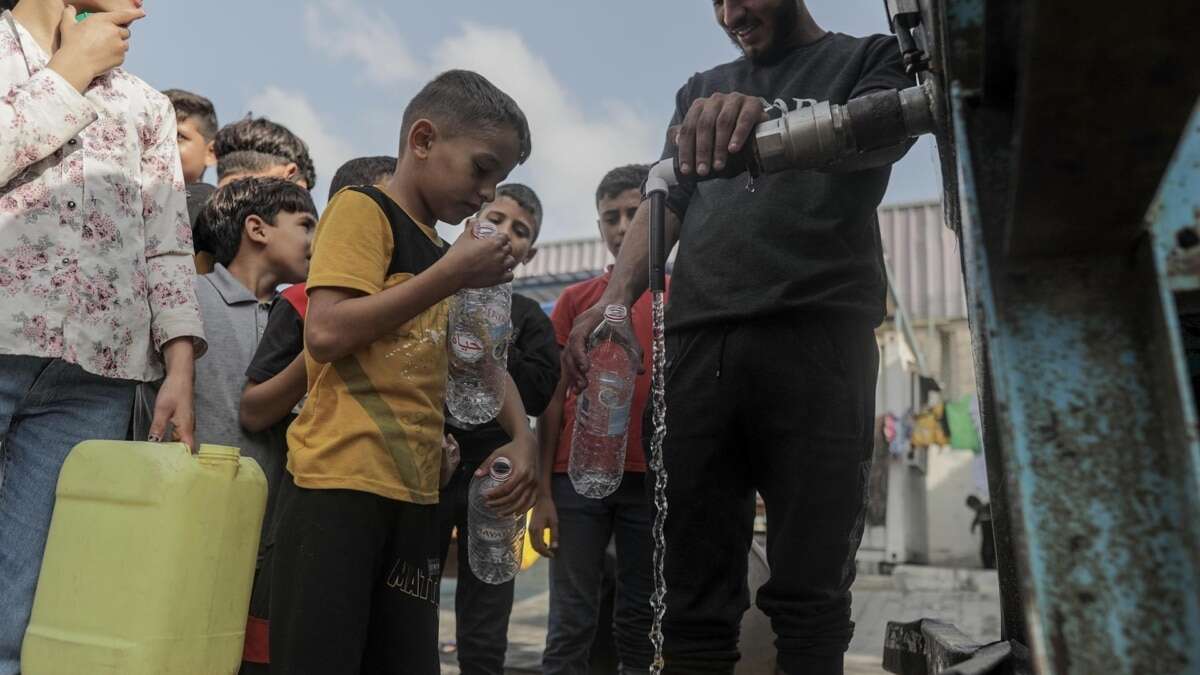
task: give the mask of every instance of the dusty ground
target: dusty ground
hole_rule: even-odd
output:
[[[957,571],[922,568],[900,568],[894,576],[860,576],[853,590],[853,614],[856,625],[855,636],[846,659],[846,675],[878,675],[886,672],[880,667],[886,623],[890,620],[908,621],[923,618],[936,618],[953,623],[969,635],[985,642],[998,639],[1000,630],[998,593],[994,573]],[[509,634],[508,671],[512,673],[538,673],[541,650],[544,643],[548,597],[546,563],[541,561],[519,578]],[[453,594],[454,579],[446,579],[442,587],[441,633],[443,641],[452,641],[454,632]],[[443,655],[442,675],[459,673],[454,655],[450,652]]]

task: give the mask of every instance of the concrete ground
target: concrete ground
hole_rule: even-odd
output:
[[[999,639],[1000,627],[998,589],[995,572],[902,566],[889,576],[860,575],[853,589],[853,617],[856,624],[855,634],[846,658],[846,675],[881,675],[882,648],[887,622],[935,618],[953,623],[970,636],[984,643]],[[519,577],[509,633],[508,673],[539,673],[541,651],[545,641],[548,595],[546,562],[540,561]],[[454,621],[453,600],[455,584],[453,579],[445,579],[442,585],[441,606],[442,674],[459,674],[453,650]]]

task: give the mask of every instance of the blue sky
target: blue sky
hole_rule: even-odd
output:
[[[577,0],[390,0],[208,0],[204,2],[149,0],[148,18],[137,24],[127,67],[158,88],[180,87],[212,98],[223,124],[253,111],[288,125],[309,143],[320,175],[315,197],[324,203],[328,180],[341,161],[364,154],[393,154],[398,141],[400,115],[408,99],[435,73],[454,66],[477,69],[515,97],[530,119],[535,150],[530,161],[509,177],[530,184],[542,196],[547,212],[544,241],[595,235],[594,187],[606,170],[614,165],[656,159],[677,89],[691,74],[736,57],[736,51],[713,22],[711,3],[700,0],[611,0],[602,3]],[[895,169],[885,204],[937,198],[941,188],[932,141],[922,140]],[[857,35],[886,31],[883,3],[878,0],[809,0],[810,9],[823,28]]]

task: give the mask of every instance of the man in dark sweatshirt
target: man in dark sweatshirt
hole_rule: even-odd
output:
[[[447,411],[446,432],[458,442],[462,462],[441,492],[439,504],[439,523],[443,566],[447,556],[453,530],[457,529],[458,560],[455,602],[457,654],[462,675],[503,675],[508,625],[514,597],[514,581],[492,586],[475,577],[468,563],[468,492],[472,476],[481,463],[497,449],[511,440],[495,420],[478,426],[454,419]],[[540,415],[550,401],[559,380],[559,352],[554,330],[548,317],[535,301],[514,292],[511,311],[513,332],[508,354],[508,369],[519,391],[527,413],[532,416]],[[533,190],[521,184],[510,183],[497,187],[495,199],[481,209],[478,218],[490,222],[510,239],[513,258],[523,263],[533,258],[542,220],[542,205]]]
[[[785,171],[759,178],[752,193],[745,177],[712,180],[673,190],[668,200],[667,245],[680,244],[666,317],[666,438],[663,451],[669,479],[665,569],[666,584],[665,651],[667,673],[731,673],[736,662],[739,621],[750,602],[746,578],[756,490],[766,501],[771,578],[757,595],[757,605],[772,618],[782,673],[820,675],[843,672],[843,654],[851,639],[850,592],[862,532],[879,356],[873,330],[884,318],[886,286],[876,211],[887,185],[891,166],[910,146],[906,144],[819,171]],[[738,59],[692,76],[676,95],[674,119],[681,172],[705,175],[724,166],[729,156],[743,148],[753,127],[766,119],[771,104],[793,107],[804,99],[840,103],[878,90],[910,87],[895,40],[882,35],[860,38],[822,30],[801,0],[718,0],[712,4],[718,25],[743,54]],[[575,322],[564,360],[564,375],[577,387],[586,386],[586,339],[608,303],[629,304],[647,288],[648,208],[643,204],[630,230],[605,295]],[[670,142],[664,157],[676,155]]]

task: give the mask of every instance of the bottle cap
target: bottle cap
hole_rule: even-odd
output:
[[[614,322],[620,322],[626,320],[628,316],[628,310],[624,305],[616,304],[606,305],[604,312],[605,319]]]
[[[497,230],[495,225],[493,223],[486,221],[478,221],[474,228],[474,233],[476,238],[481,239],[489,238],[495,235]]]
[[[492,464],[490,470],[490,476],[497,482],[502,483],[508,480],[511,476],[512,468],[511,461],[505,457],[498,457]]]

